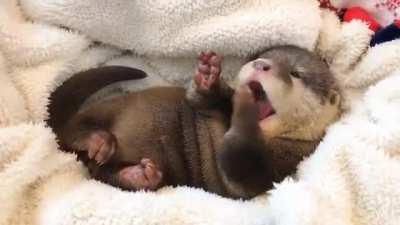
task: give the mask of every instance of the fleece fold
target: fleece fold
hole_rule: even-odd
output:
[[[179,225],[183,224],[298,225],[338,224],[345,225],[365,225],[397,224],[400,219],[400,175],[395,172],[400,170],[400,94],[398,86],[400,82],[400,41],[393,41],[370,47],[371,33],[367,25],[359,21],[342,24],[334,14],[319,8],[316,0],[295,0],[191,1],[175,0],[135,1],[113,0],[0,0],[0,225],[43,224],[47,225],[100,224],[148,224]],[[300,164],[295,175],[275,185],[273,189],[249,201],[226,199],[199,189],[184,187],[166,187],[154,192],[128,192],[90,179],[86,168],[71,154],[60,151],[54,133],[46,126],[48,97],[63,81],[77,72],[102,65],[126,65],[144,70],[148,75],[146,79],[118,84],[97,94],[98,98],[127,91],[133,91],[157,85],[187,85],[193,75],[199,51],[212,50],[225,57],[222,76],[233,85],[237,74],[246,57],[268,47],[289,43],[316,52],[327,62],[343,90],[343,116],[328,129],[325,137],[314,153]]]

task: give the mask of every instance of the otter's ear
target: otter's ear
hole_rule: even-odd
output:
[[[331,89],[329,92],[328,97],[329,103],[332,105],[338,105],[340,103],[341,97],[338,91],[336,90]]]

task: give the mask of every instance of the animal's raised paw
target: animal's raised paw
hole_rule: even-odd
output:
[[[252,121],[256,119],[257,119],[258,122],[258,107],[254,97],[251,90],[250,89],[247,85],[244,85],[239,87],[235,90],[234,99],[233,97],[234,106],[233,104],[234,110],[234,114],[240,118],[244,121]]]
[[[222,57],[210,51],[205,53],[203,52],[198,56],[199,61],[198,65],[194,79],[196,86],[198,92],[203,93],[208,93],[214,89],[218,88],[220,75],[221,71],[221,67]]]
[[[119,171],[118,178],[120,183],[123,188],[130,190],[156,190],[160,185],[162,181],[163,174],[157,167],[155,163],[151,160],[145,158],[141,160],[140,164],[135,165],[126,167]]]
[[[107,162],[115,152],[116,148],[116,141],[113,135],[106,131],[95,131],[90,134],[86,141],[86,144],[89,158],[94,160],[99,164],[101,165]]]
[[[238,87],[234,95],[234,104],[240,106],[254,106],[255,104],[255,99],[250,88],[246,85],[241,85],[243,86]]]

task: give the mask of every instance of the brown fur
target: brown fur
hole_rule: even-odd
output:
[[[121,67],[108,67],[92,70],[76,75],[69,80],[72,85],[64,85],[52,94],[49,110],[50,114],[49,125],[54,128],[63,149],[79,152],[82,159],[86,162],[93,177],[109,184],[132,190],[120,181],[119,173],[124,167],[140,164],[141,159],[146,158],[151,159],[163,175],[160,183],[152,187],[152,189],[165,185],[187,185],[204,188],[209,191],[230,197],[249,198],[271,188],[273,182],[278,182],[295,171],[297,165],[303,158],[313,152],[319,140],[297,140],[279,136],[267,137],[264,130],[258,123],[257,112],[252,95],[241,87],[233,90],[220,79],[218,87],[204,94],[192,87],[187,90],[177,87],[157,87],[96,103],[79,112],[76,107],[82,103],[83,99],[92,94],[94,90],[88,90],[84,93],[70,93],[74,87],[85,87],[91,84],[97,89],[116,81],[115,70],[121,71]],[[92,134],[100,131],[108,134],[103,139],[108,140],[103,146],[115,142],[117,146],[106,146],[115,149],[115,153],[102,165],[87,157],[87,150],[92,143],[88,142]],[[325,91],[319,87],[335,88],[328,75],[319,77],[316,83],[304,77],[304,83],[318,96],[325,96]],[[96,82],[99,71],[108,71],[103,82]],[[138,78],[139,71],[131,71],[125,68],[125,73],[130,73],[131,77],[125,79]],[[80,99],[66,104],[60,103],[68,95],[69,99]],[[282,61],[280,68],[285,69],[290,68],[287,61]],[[284,77],[285,82],[290,82],[288,77]],[[82,77],[86,77],[87,81],[82,82]],[[60,110],[63,105],[68,109]],[[322,67],[321,73],[327,73]],[[287,54],[295,54],[288,50]]]

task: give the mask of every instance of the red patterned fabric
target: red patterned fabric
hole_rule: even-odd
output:
[[[375,7],[377,10],[381,10],[381,9],[386,11],[390,13],[396,18],[397,18],[400,16],[399,13],[400,4],[400,0],[377,0],[375,6]]]
[[[353,20],[360,20],[366,22],[371,30],[375,32],[379,30],[381,27],[377,21],[365,10],[363,8],[357,7],[351,7],[353,8],[349,8],[344,15],[343,20],[343,21],[348,22],[352,21]]]
[[[319,0],[321,8],[326,8],[331,10],[335,12],[341,17],[343,10],[346,10],[346,8],[355,7],[359,7],[368,10],[368,14],[370,14],[380,25],[384,27],[391,24],[396,20],[400,20],[400,0],[334,0],[336,1],[330,0]],[[345,7],[343,8],[337,8],[339,7]]]

